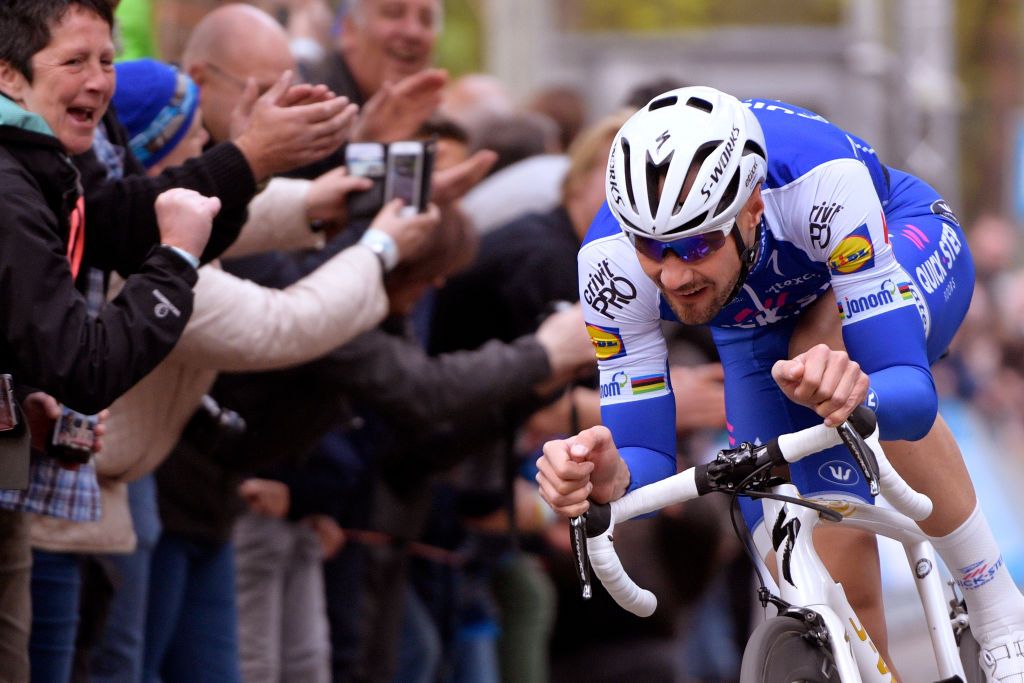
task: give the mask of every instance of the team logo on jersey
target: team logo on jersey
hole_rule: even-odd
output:
[[[962,242],[954,229],[950,226],[944,223],[937,248],[929,255],[925,261],[916,267],[915,272],[918,281],[927,293],[932,294],[945,283],[952,269],[953,265],[963,248]],[[955,286],[956,282],[950,279],[950,284],[947,288],[944,295],[947,301]]]
[[[931,212],[959,225],[959,220],[946,201],[941,199],[933,202],[930,207]]]
[[[913,295],[910,283],[906,282],[895,285],[892,280],[887,279],[881,285],[878,291],[862,296],[851,298],[847,296],[841,301],[836,300],[840,319],[846,321],[874,312],[882,312],[879,310],[890,306],[897,302],[897,296],[901,299],[912,299]],[[904,285],[906,293],[910,296],[904,294]]]
[[[924,251],[930,240],[927,235],[919,228],[910,224],[905,224],[898,233],[909,241],[920,251]]]
[[[842,461],[829,461],[819,467],[818,473],[821,478],[831,483],[846,487],[854,486],[859,483],[860,479],[859,475],[853,467],[847,463]]]
[[[874,266],[874,250],[868,227],[864,224],[857,228],[841,241],[831,253],[828,260],[829,269],[834,274],[849,274]]]
[[[626,349],[619,328],[587,324],[587,330],[596,351],[596,356],[599,361],[606,361],[626,356]]]
[[[617,319],[612,311],[620,311],[637,297],[637,288],[629,279],[613,272],[607,258],[600,262],[595,270],[590,273],[582,292],[584,301],[596,311],[613,320]]]
[[[602,381],[599,387],[600,399],[606,399],[632,395],[632,386],[629,375],[624,371],[616,371],[606,383],[604,380],[604,373],[602,373]]]
[[[834,217],[843,210],[844,206],[834,202],[825,201],[812,207],[808,218],[809,226],[809,234],[812,245],[824,250],[830,242],[832,233],[831,224]]]

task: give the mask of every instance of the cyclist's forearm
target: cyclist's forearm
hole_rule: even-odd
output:
[[[670,393],[665,395],[636,401],[607,404],[601,407],[602,420],[611,431],[629,475],[628,491],[675,474],[676,467],[675,458],[676,435],[675,430],[675,401]]]
[[[880,438],[884,440],[917,440],[923,438],[930,430],[937,414],[938,402],[933,380],[929,372],[913,366],[894,366],[870,374],[870,390],[866,404],[874,410],[878,417]]]

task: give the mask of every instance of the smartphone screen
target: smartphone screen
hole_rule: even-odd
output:
[[[378,178],[385,176],[385,157],[383,144],[377,143],[350,143],[346,148],[346,166],[350,175],[362,177]]]
[[[385,202],[397,197],[405,202],[404,213],[414,213],[418,211],[420,206],[420,196],[423,168],[423,147],[421,143],[415,142],[392,143],[389,151],[387,181],[385,195]]]

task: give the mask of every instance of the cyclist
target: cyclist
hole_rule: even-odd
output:
[[[635,296],[591,296],[585,312],[601,369],[603,426],[549,444],[538,462],[541,492],[556,511],[573,516],[586,510],[588,495],[601,503],[675,472],[673,408],[660,320],[709,325],[726,369],[726,406],[731,441],[760,442],[821,420],[838,424],[862,401],[876,410],[889,458],[911,485],[932,497],[937,511],[921,524],[963,590],[989,680],[1024,675],[1024,601],[1007,571],[948,428],[939,416],[930,365],[941,356],[967,311],[973,287],[973,267],[962,230],[947,204],[922,180],[883,165],[869,144],[804,108],[771,100],[740,100],[705,86],[672,90],[656,98],[625,123],[612,145],[606,180],[606,203],[595,219],[579,253],[580,291],[621,293],[621,278],[635,286]],[[853,608],[884,649],[885,641],[878,572],[876,543],[869,535],[833,526],[815,540],[833,576],[845,586]],[[793,466],[792,477],[803,492],[870,502],[867,486],[848,454],[838,447]],[[759,503],[743,499],[741,508],[762,553],[772,550]],[[823,318],[822,300],[834,302],[839,314]]]

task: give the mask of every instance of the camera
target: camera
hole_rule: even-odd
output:
[[[85,464],[91,459],[96,439],[96,428],[98,424],[98,417],[94,415],[84,415],[61,404],[60,414],[54,426],[47,454],[64,464]]]
[[[186,426],[183,434],[197,450],[212,456],[218,457],[245,433],[247,426],[244,418],[236,412],[222,406],[212,396],[204,395],[199,406]]]

